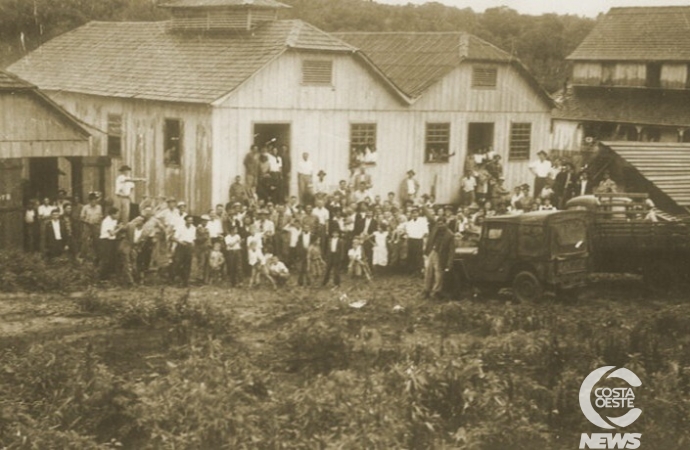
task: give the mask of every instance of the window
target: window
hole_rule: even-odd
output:
[[[650,63],[652,64],[647,64],[646,69],[646,86],[652,88],[657,88],[661,87],[661,64],[655,63]]]
[[[601,84],[604,85],[612,85],[614,84],[616,64],[614,63],[602,63],[602,67]]]
[[[497,68],[493,67],[483,67],[479,66],[473,68],[472,83],[472,88],[495,88],[497,84]]]
[[[164,162],[166,166],[178,166],[181,164],[182,144],[182,122],[178,119],[165,119],[164,128]]]
[[[351,163],[351,167],[358,167],[362,165],[371,165],[375,164],[377,159],[376,138],[376,124],[351,124],[350,137],[350,143],[351,153],[350,157]]]
[[[107,133],[107,155],[110,157],[117,158],[122,156],[122,116],[118,114],[108,114]]]
[[[447,162],[449,158],[450,123],[427,123],[426,129],[425,161],[430,163]]]
[[[302,65],[302,84],[307,85],[319,85],[332,86],[332,76],[333,64],[331,60],[303,60]]]
[[[513,123],[512,122],[510,132],[509,160],[525,160],[529,159],[531,146],[531,123]]]

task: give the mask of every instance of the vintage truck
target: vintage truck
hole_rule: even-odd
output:
[[[646,283],[652,287],[663,289],[678,288],[690,282],[690,221],[686,218],[670,215],[656,209],[648,200],[647,194],[629,193],[612,194],[608,193],[573,198],[566,204],[568,210],[586,210],[590,215],[589,223],[591,266],[593,272],[642,274]]]
[[[589,212],[576,210],[572,211],[546,211],[490,217],[484,220],[476,246],[468,246],[462,242],[458,242],[453,268],[453,279],[457,288],[472,286],[486,292],[496,291],[505,287],[511,287],[515,298],[521,301],[538,301],[546,289],[567,290],[584,286],[590,269],[589,254]]]

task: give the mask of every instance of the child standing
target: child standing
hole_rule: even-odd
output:
[[[355,278],[365,275],[370,282],[371,280],[371,275],[366,261],[364,255],[361,238],[356,237],[353,241],[353,247],[348,252],[349,261],[348,273]]]
[[[307,270],[308,274],[307,283],[311,280],[319,280],[323,277],[325,266],[325,262],[322,257],[320,240],[318,238],[311,242],[308,250],[307,261]]]
[[[229,233],[224,238],[226,250],[226,270],[231,284],[234,288],[238,285],[241,278],[242,270],[242,258],[241,245],[242,239],[238,232],[238,228],[235,226],[231,226]]]
[[[224,266],[225,262],[225,258],[221,250],[222,246],[221,242],[217,241],[213,243],[212,249],[209,255],[209,281],[212,283],[218,281],[222,279],[222,273]]]
[[[378,230],[373,233],[374,244],[373,251],[372,264],[376,270],[376,268],[385,268],[388,264],[388,250],[387,246],[388,236],[387,226],[384,224],[380,224]]]

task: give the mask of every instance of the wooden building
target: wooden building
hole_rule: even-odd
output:
[[[568,58],[573,64],[571,85],[557,95],[560,106],[554,113],[553,147],[562,150],[578,150],[585,142],[589,145],[601,140],[655,142],[690,142],[690,78],[690,36],[687,19],[690,15],[690,6],[667,7],[635,7],[613,8],[599,21],[592,31]]]
[[[242,161],[252,143],[264,143],[273,138],[289,146],[293,163],[292,184],[294,192],[296,181],[295,166],[302,152],[310,152],[316,168],[325,170],[332,185],[349,176],[353,150],[369,144],[376,149],[377,161],[369,166],[376,193],[396,192],[408,168],[418,172],[423,192],[435,191],[439,202],[455,200],[467,150],[491,146],[503,156],[508,185],[529,180],[526,163],[538,150],[549,148],[551,99],[519,62],[510,55],[473,36],[462,33],[398,33],[328,34],[300,20],[278,20],[278,11],[285,6],[272,0],[175,0],[163,5],[171,10],[173,19],[165,22],[110,23],[96,21],[58,37],[11,66],[10,70],[33,82],[80,119],[108,133],[99,148],[113,160],[105,183],[110,189],[118,166],[127,163],[135,175],[148,177],[149,183],[137,186],[137,195],[171,195],[188,200],[196,212],[226,200],[232,177],[244,174]]]
[[[36,86],[0,70],[0,248],[18,247],[22,245],[23,208],[28,198],[46,197],[55,198],[59,189],[74,191],[81,189],[81,185],[99,185],[98,157],[92,151],[90,130],[39,90]]]

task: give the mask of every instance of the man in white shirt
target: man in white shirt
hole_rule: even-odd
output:
[[[413,170],[408,170],[407,175],[402,185],[400,194],[401,202],[403,205],[410,201],[414,203],[416,199],[420,189],[420,185],[417,179],[415,178],[416,174]]]
[[[129,176],[131,169],[128,165],[122,165],[119,170],[120,174],[116,178],[115,190],[116,204],[120,211],[120,221],[123,223],[128,223],[130,219],[130,208],[132,192],[135,186],[134,182],[145,181],[143,178],[133,178]]]
[[[408,269],[411,274],[420,273],[423,266],[423,245],[424,239],[428,234],[428,222],[425,217],[420,217],[418,208],[411,209],[411,217],[405,224],[405,233],[408,239]]]
[[[116,259],[118,246],[117,239],[117,234],[120,229],[118,222],[119,210],[113,207],[108,210],[108,214],[101,223],[99,240],[100,244],[99,259],[101,264],[100,269],[100,279],[106,279],[113,275],[115,271]]]
[[[311,189],[313,182],[313,173],[314,171],[312,162],[309,158],[309,153],[306,152],[302,153],[302,158],[297,165],[298,185],[298,190],[299,200],[302,205],[308,203],[311,193]]]
[[[538,197],[546,183],[547,178],[550,176],[552,169],[552,163],[548,159],[545,151],[542,150],[538,152],[538,159],[529,164],[529,168],[535,176],[534,189],[534,198]]]
[[[184,226],[175,230],[174,241],[176,245],[173,261],[173,280],[177,277],[181,278],[181,282],[184,287],[188,286],[191,273],[191,269],[194,244],[196,237],[196,228],[193,223],[193,216],[186,216],[184,220]]]

